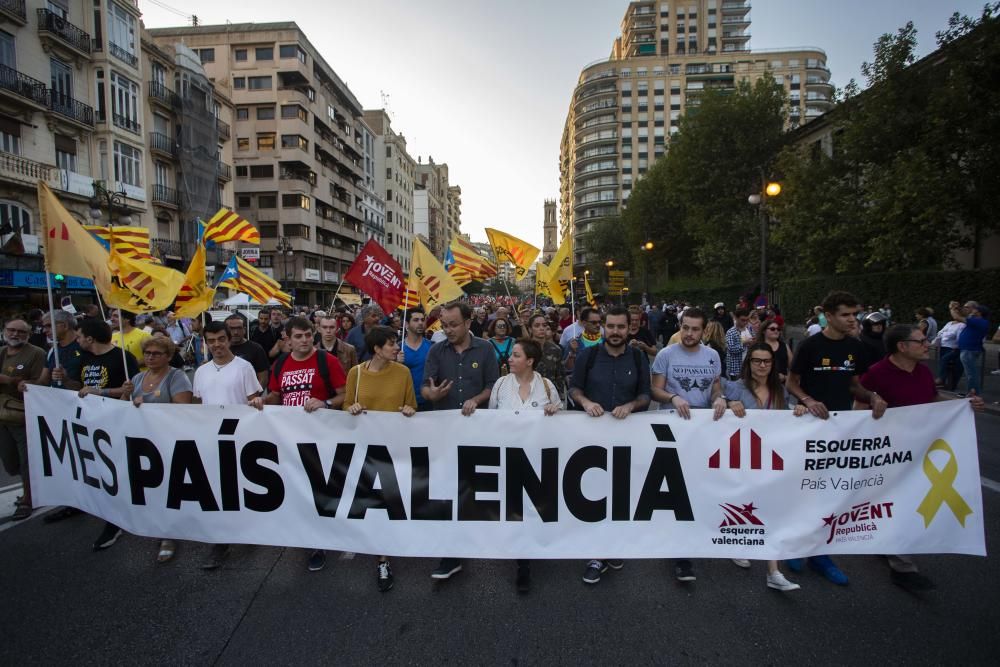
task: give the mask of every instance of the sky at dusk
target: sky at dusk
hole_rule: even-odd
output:
[[[607,58],[628,4],[626,0],[286,0],[249,0],[201,3],[190,0],[139,0],[146,28],[191,24],[182,15],[197,14],[201,25],[250,22],[295,21],[366,108],[380,108],[385,94],[395,130],[405,134],[411,155],[449,164],[451,183],[462,186],[462,229],[476,241],[485,241],[484,227],[497,227],[541,246],[543,199],[559,197],[559,145],[570,98],[582,67],[593,61]],[[825,49],[833,81],[840,88],[853,77],[863,84],[860,63],[872,59],[872,43],[883,33],[894,32],[911,19],[918,29],[918,57],[935,49],[935,32],[944,28],[953,11],[979,16],[985,0],[752,0],[751,50],[809,46]]]

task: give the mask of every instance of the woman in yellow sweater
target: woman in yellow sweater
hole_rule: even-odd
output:
[[[399,412],[408,417],[416,413],[417,404],[411,374],[409,368],[395,361],[400,350],[395,330],[384,326],[376,326],[365,334],[365,344],[371,356],[370,360],[351,368],[347,377],[346,394],[343,409],[355,416],[369,410],[376,411]],[[379,591],[386,592],[393,587],[393,575],[386,556],[379,556],[377,564],[377,583]]]

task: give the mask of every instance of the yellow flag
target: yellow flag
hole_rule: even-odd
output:
[[[48,272],[81,277],[92,280],[103,296],[112,289],[111,271],[108,267],[109,253],[65,208],[44,182],[39,181],[37,188],[42,230],[42,240],[45,252],[45,264]]]
[[[411,260],[411,271],[406,289],[414,291],[418,294],[421,303],[428,312],[433,307],[458,298],[464,295],[463,291],[443,266],[424,245],[419,239],[414,239],[413,250]]]
[[[112,242],[112,250],[107,264],[112,276],[113,289],[104,297],[109,305],[137,313],[153,312],[166,309],[173,303],[185,279],[184,274],[161,265],[127,256],[116,251]]]
[[[552,289],[551,269],[541,262],[536,262],[536,283],[535,294],[551,298],[555,305],[561,305],[565,303],[565,298],[561,288]]]
[[[549,290],[555,300],[557,293],[563,300],[554,303],[560,304],[565,302],[564,294],[572,277],[572,236],[567,234],[549,264]]]
[[[215,290],[211,288],[207,281],[206,270],[206,251],[203,243],[199,243],[185,275],[184,282],[177,295],[175,314],[179,317],[195,317],[207,310],[212,306],[215,294]]]
[[[585,272],[584,278],[586,295],[589,306],[596,308],[597,306],[596,302],[593,296],[589,282],[588,276]]]
[[[538,248],[520,239],[495,229],[485,228],[486,233],[499,266],[508,261],[515,266],[515,272],[516,280],[522,280],[540,252]]]

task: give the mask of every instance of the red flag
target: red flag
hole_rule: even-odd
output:
[[[387,313],[394,312],[403,299],[405,285],[402,268],[383,247],[372,238],[366,243],[345,277],[351,284],[368,294]]]

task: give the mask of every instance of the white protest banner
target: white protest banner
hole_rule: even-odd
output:
[[[457,412],[359,415],[323,410],[308,415],[298,408],[143,405],[91,396],[81,400],[65,390],[31,387],[26,395],[29,458],[33,496],[37,504],[70,505],[111,521],[138,535],[216,542],[296,546],[389,555],[507,558],[637,558],[674,556],[767,559],[823,554],[986,553],[974,418],[969,404],[958,401],[891,410],[879,421],[868,412],[841,412],[824,421],[783,411],[751,411],[741,420],[730,413],[714,422],[709,411],[697,411],[689,422],[672,412],[639,413],[622,420],[571,413],[545,417],[540,410],[515,412],[481,410],[466,418]]]

